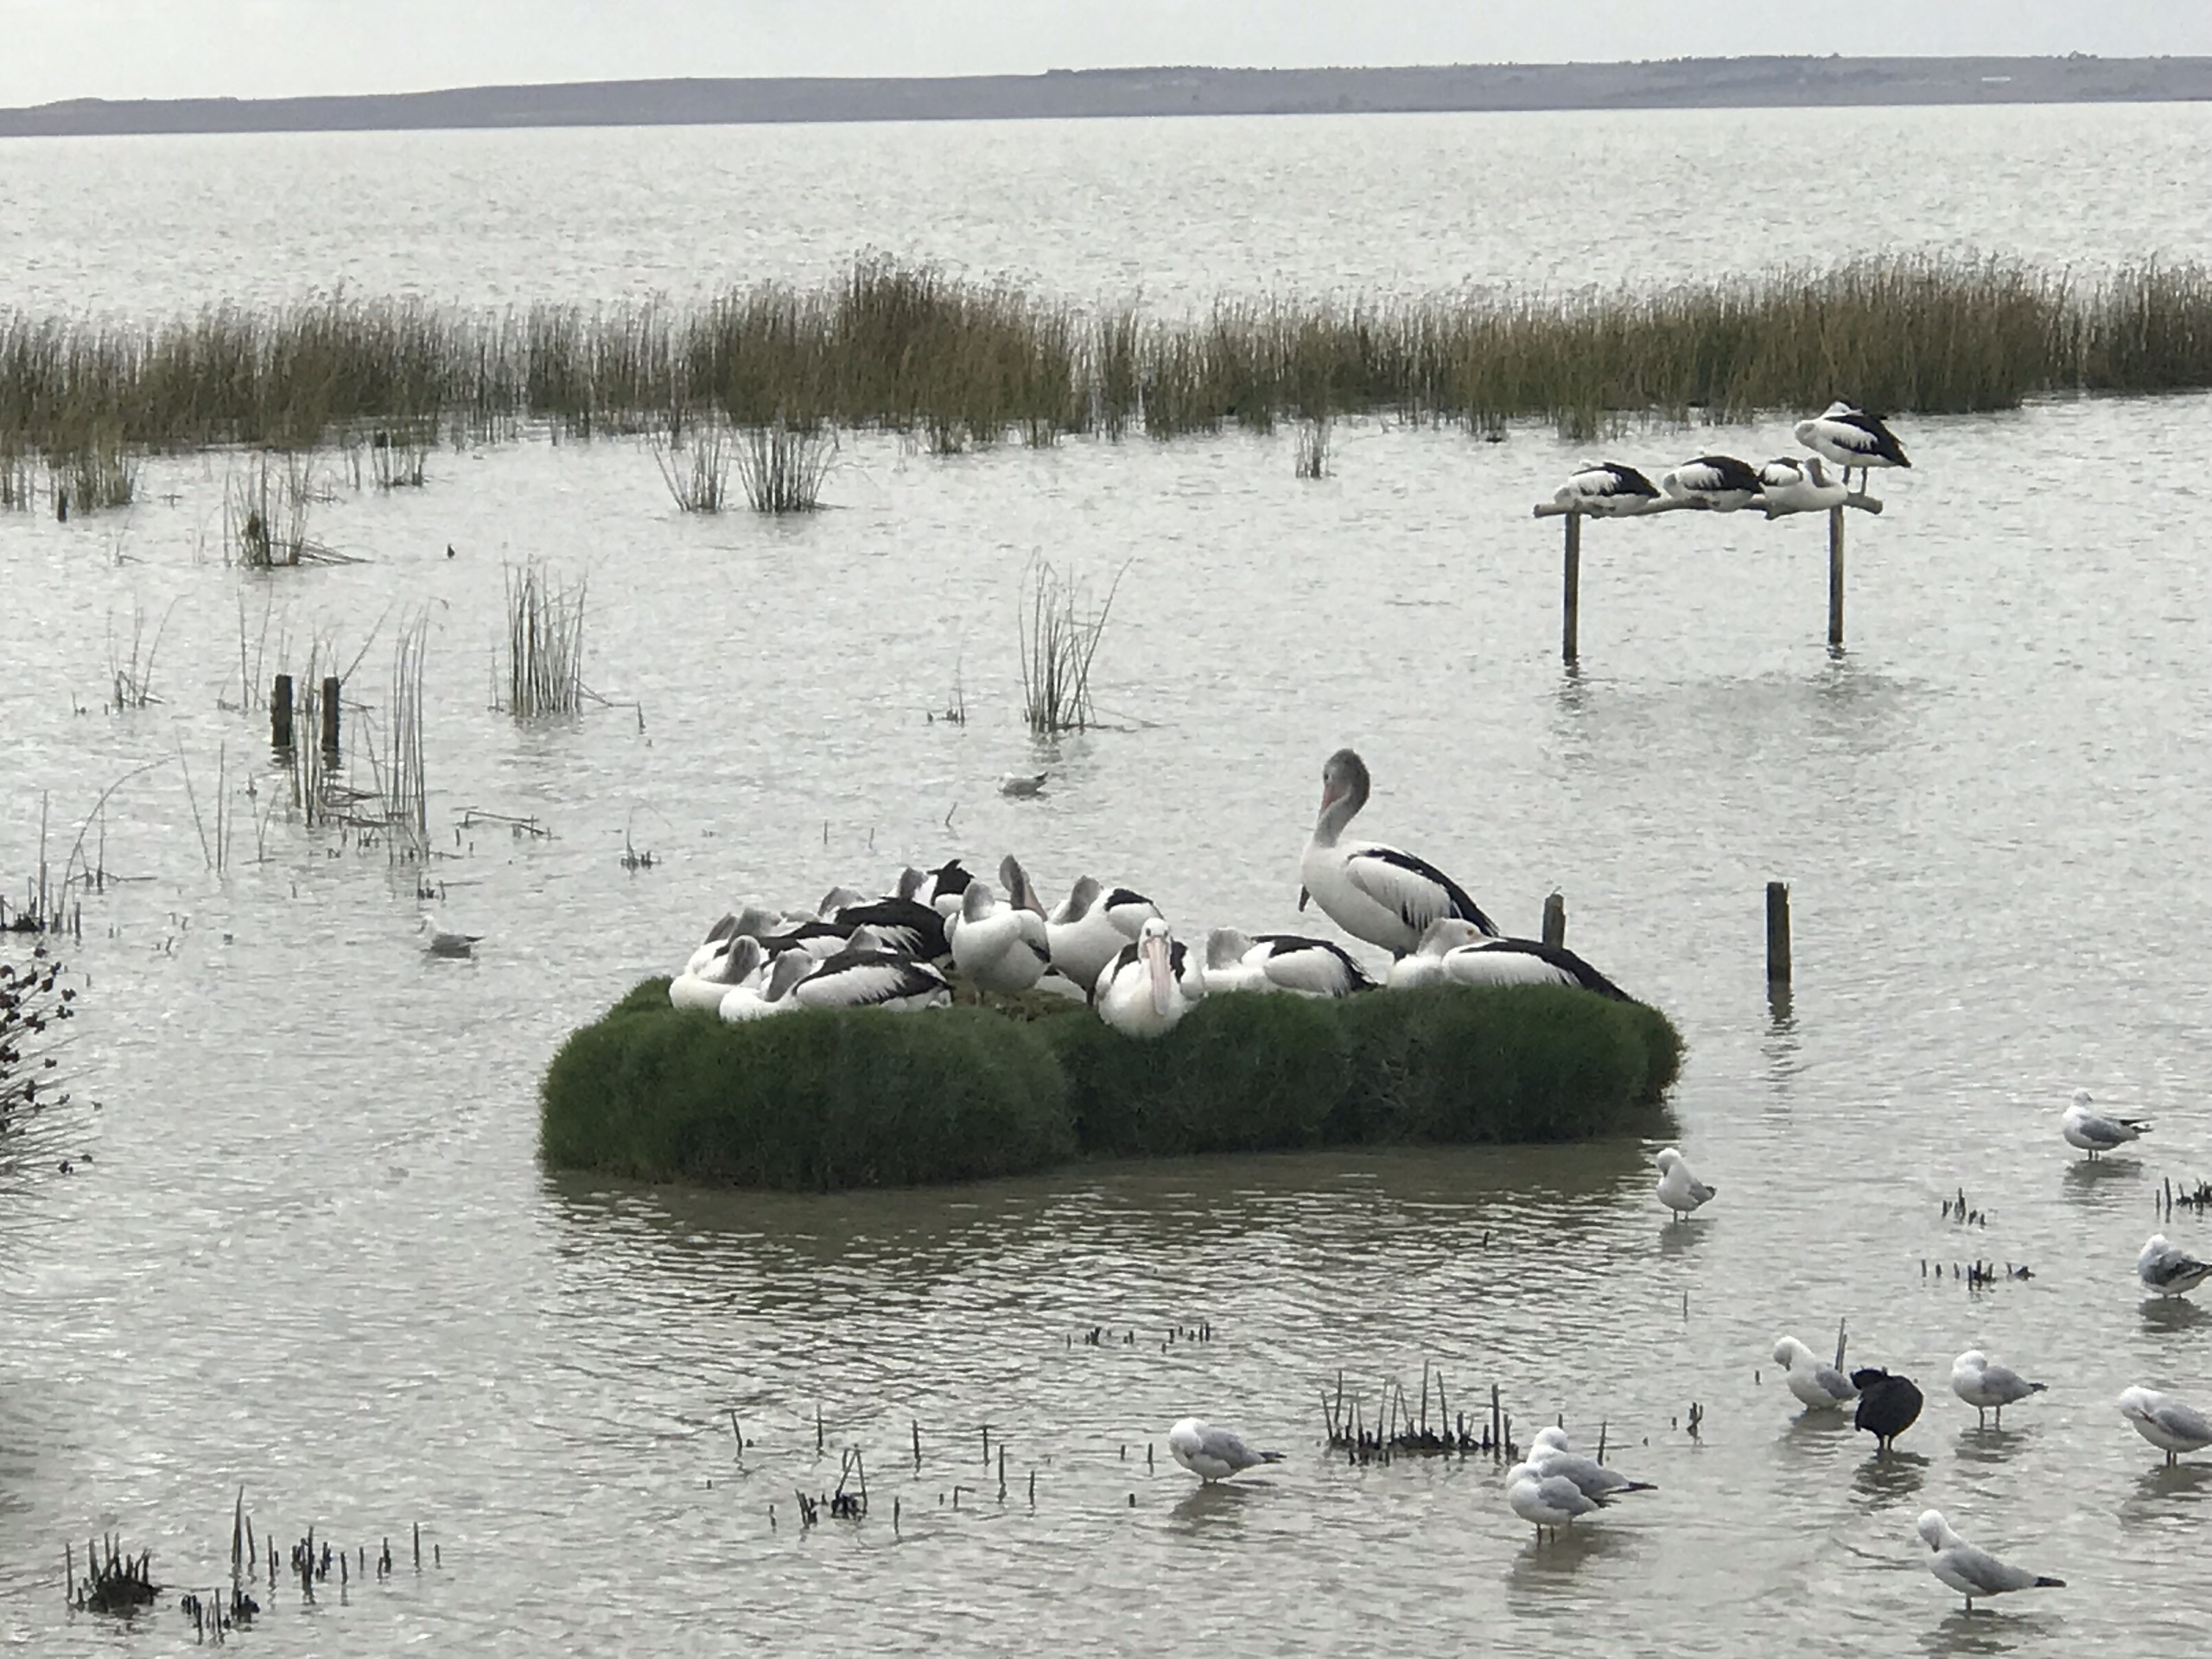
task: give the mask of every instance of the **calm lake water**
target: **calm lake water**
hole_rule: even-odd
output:
[[[121,881],[86,902],[80,1100],[58,1131],[86,1160],[0,1203],[0,1635],[33,1652],[171,1652],[192,1639],[171,1599],[131,1628],[62,1611],[61,1541],[114,1529],[175,1588],[221,1580],[239,1485],[262,1532],[394,1548],[400,1573],[306,1610],[281,1586],[251,1643],[269,1653],[869,1650],[1311,1651],[1776,1651],[2195,1654],[2211,1610],[2212,1463],[2166,1471],[2112,1408],[2133,1382],[2212,1402],[2212,1312],[2144,1303],[2132,1270],[2160,1179],[2212,1176],[2202,1082],[2212,1047],[2212,881],[2199,850],[2212,759],[2198,448],[2212,399],[2181,397],[1899,423],[1918,466],[1852,526],[1849,653],[1827,652],[1821,527],[1688,514],[1587,532],[1580,674],[1558,665],[1558,527],[1528,518],[1576,455],[1535,430],[1499,445],[1371,423],[1339,428],[1331,480],[1295,481],[1289,435],[926,457],[882,436],[848,438],[814,518],[683,518],[642,445],[532,442],[434,456],[423,491],[361,492],[327,455],[311,531],[360,563],[252,576],[222,561],[230,455],[151,461],[125,513],[0,516],[0,705],[9,738],[0,880],[19,891],[49,798],[55,864],[108,784],[104,856]],[[1892,245],[1973,245],[2078,264],[2193,251],[2207,111],[2134,109],[1502,118],[53,143],[0,149],[0,293],[33,305],[161,309],[335,285],[470,300],[620,294],[829,270],[868,245],[1091,291],[1694,275]],[[1673,1109],[1680,1142],[1721,1196],[1694,1224],[1668,1224],[1642,1143],[1096,1166],[976,1189],[810,1198],[645,1190],[539,1170],[533,1089],[552,1046],[747,893],[798,903],[918,863],[1016,850],[1050,890],[1086,869],[1150,890],[1183,928],[1289,925],[1321,760],[1350,741],[1376,776],[1364,830],[1429,854],[1520,930],[1561,889],[1574,945],[1681,1022],[1692,1052]],[[351,661],[349,731],[384,718],[397,628],[428,618],[428,776],[442,914],[487,939],[473,963],[424,958],[413,871],[272,819],[264,714],[240,707],[240,632],[256,683],[321,642]],[[1555,1417],[1660,1490],[1539,1549],[1485,1460],[1351,1468],[1323,1454],[1320,1392],[1419,1380],[1428,1361],[1461,1405],[1498,1384],[1522,1434]],[[1039,748],[1019,721],[1017,588],[1037,555],[1123,582],[1096,675],[1109,729]],[[587,679],[617,706],[525,728],[488,709],[506,569],[526,556],[591,580]],[[1847,1316],[1853,1357],[1914,1375],[1929,1403],[1890,1461],[1841,1426],[1800,1424],[1767,1355],[1783,1331],[1825,1350]],[[1932,1503],[1973,1538],[2069,1582],[1968,1622],[1923,1567],[1911,1519]],[[1166,1459],[1166,1426],[1194,1411],[1289,1454],[1265,1479],[1204,1492]],[[2056,1135],[2074,1086],[2160,1120],[2140,1157],[2089,1169]],[[1990,1432],[1947,1391],[1949,1359],[1979,1344],[2050,1387]],[[1781,421],[1754,429],[1630,433],[1611,449],[1655,468],[1714,446],[1758,457],[1789,447]],[[1793,883],[1799,969],[1793,1007],[1770,1008],[1760,957],[1762,887]],[[866,1452],[874,1516],[801,1531],[791,1495],[832,1488],[845,1446]],[[102,707],[143,618],[158,705]],[[1983,1292],[1923,1271],[1980,1256],[2035,1269]],[[201,850],[219,793],[237,817],[221,877]],[[1683,205],[1715,168],[1736,182],[1726,213]],[[1001,800],[999,773],[1044,766],[1044,798]],[[536,819],[550,839],[461,823],[469,810]],[[1626,177],[1640,188],[1619,216],[1575,206]],[[1961,1187],[1988,1224],[1964,1232],[1939,1207]],[[2179,1210],[2165,1230],[2202,1254],[2212,1227]],[[971,721],[931,723],[960,682]]]

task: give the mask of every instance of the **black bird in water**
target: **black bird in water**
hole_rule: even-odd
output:
[[[1876,1434],[1880,1452],[1890,1451],[1895,1440],[1916,1421],[1924,1402],[1921,1392],[1910,1379],[1876,1368],[1865,1368],[1852,1372],[1852,1382],[1860,1391],[1854,1419],[1855,1428]]]

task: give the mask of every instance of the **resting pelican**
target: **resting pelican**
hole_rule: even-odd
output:
[[[1733,512],[1753,503],[1764,491],[1760,474],[1740,459],[1722,455],[1700,456],[1663,474],[1659,483],[1666,494],[1674,499],[1700,503],[1713,511]]]
[[[1001,901],[989,887],[973,881],[964,890],[958,912],[947,928],[953,964],[982,990],[1007,994],[1027,991],[1034,986],[1048,964],[1049,953],[1045,918],[1034,910]]]
[[[1089,995],[1093,992],[1105,967],[1125,947],[1135,940],[1145,921],[1160,917],[1159,907],[1144,896],[1122,886],[1103,891],[1099,881],[1086,874],[1076,880],[1068,899],[1047,917],[1047,940],[1052,966]]]
[[[1572,950],[1537,941],[1488,936],[1464,919],[1445,917],[1429,926],[1414,953],[1393,964],[1387,982],[1396,990],[1447,982],[1480,987],[1515,984],[1557,984],[1586,989],[1617,1000],[1631,1001],[1616,984]]]
[[[935,909],[949,919],[957,912],[962,895],[974,879],[957,857],[926,874],[921,885],[911,896]]]
[[[1581,462],[1566,485],[1554,493],[1556,504],[1596,516],[1623,516],[1644,511],[1659,498],[1659,492],[1646,476],[1633,467],[1613,462]]]
[[[1209,995],[1231,990],[1284,991],[1311,996],[1338,997],[1375,988],[1375,982],[1350,953],[1332,942],[1289,934],[1247,935],[1234,928],[1216,928],[1208,937],[1205,980]]]
[[[696,971],[688,971],[671,981],[669,995],[672,1007],[717,1010],[733,988],[755,980],[766,957],[759,941],[748,936],[729,939],[722,953]]]
[[[764,982],[757,978],[732,986],[716,1008],[720,1018],[727,1023],[742,1023],[785,1012],[798,1006],[789,993],[817,968],[816,960],[803,951],[793,950],[780,955],[769,968]]]
[[[788,996],[804,1008],[878,1007],[898,1012],[941,1007],[951,1001],[951,990],[944,976],[931,965],[894,951],[874,948],[851,949],[822,962],[790,988]]]
[[[1758,472],[1769,517],[1785,512],[1827,510],[1844,504],[1850,492],[1841,481],[1828,479],[1820,457],[1780,457],[1764,463]]]
[[[1427,929],[1440,918],[1455,917],[1472,923],[1484,935],[1497,937],[1499,931],[1463,889],[1436,868],[1414,855],[1380,842],[1342,840],[1344,830],[1366,804],[1370,791],[1368,770],[1356,752],[1345,747],[1331,755],[1323,770],[1324,790],[1319,814],[1301,862],[1301,910],[1309,895],[1334,922],[1352,936],[1401,956],[1414,949]]]
[[[1094,1000],[1102,1019],[1128,1036],[1147,1039],[1164,1035],[1203,998],[1205,989],[1202,969],[1162,919],[1155,917],[1145,921],[1136,941],[1124,947],[1103,970]]]
[[[710,929],[688,960],[683,973],[696,974],[728,949],[728,942],[739,930],[737,915],[726,912]]]
[[[910,898],[892,897],[848,906],[832,917],[833,925],[850,930],[864,926],[871,928],[887,947],[925,961],[938,962],[948,954],[945,919],[937,911]]]
[[[1797,442],[1843,469],[1843,480],[1847,488],[1852,470],[1859,471],[1861,490],[1866,486],[1868,468],[1874,467],[1910,468],[1911,463],[1880,416],[1860,409],[1847,402],[1836,401],[1820,416],[1797,423],[1794,429]]]

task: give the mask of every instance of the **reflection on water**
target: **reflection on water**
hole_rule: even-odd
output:
[[[1894,1448],[1887,1452],[1874,1451],[1866,1455],[1852,1475],[1852,1489],[1864,1501],[1863,1507],[1876,1510],[1900,1506],[1919,1496],[1932,1461],[1929,1457],[1919,1453]]]

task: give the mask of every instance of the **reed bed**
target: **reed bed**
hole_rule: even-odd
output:
[[[1838,394],[1891,410],[1935,413],[2007,408],[2044,391],[2158,391],[2212,385],[2212,266],[2141,263],[2089,285],[2020,261],[1904,254],[1644,289],[1468,290],[1422,296],[1227,299],[1194,317],[1153,318],[1128,303],[1088,311],[1006,283],[974,283],[933,267],[873,257],[821,286],[755,284],[684,308],[661,302],[480,312],[340,295],[260,312],[219,307],[172,320],[122,322],[0,312],[0,481],[11,455],[105,458],[231,442],[296,450],[371,429],[387,435],[378,482],[416,483],[428,433],[499,438],[530,423],[569,434],[665,432],[714,417],[749,434],[874,428],[914,434],[938,453],[1077,432],[1179,434],[1376,412],[1496,432],[1508,421],[1539,419],[1581,434],[1626,419],[1744,416],[1821,406]],[[113,467],[88,501],[115,496]]]
[[[534,563],[508,569],[506,575],[507,637],[503,709],[518,719],[579,712],[584,695],[581,676],[588,582],[566,584]]]

